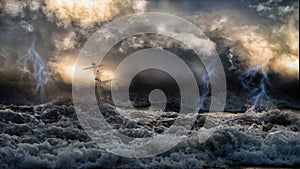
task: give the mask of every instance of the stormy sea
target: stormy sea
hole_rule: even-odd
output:
[[[34,106],[1,106],[0,112],[1,120],[1,137],[0,141],[1,147],[0,152],[1,158],[0,163],[2,168],[243,168],[272,167],[276,168],[295,167],[299,166],[300,162],[300,112],[296,110],[286,109],[265,111],[260,113],[255,113],[251,112],[245,113],[225,113],[201,114],[199,117],[200,121],[197,127],[201,128],[201,121],[208,117],[212,121],[221,117],[221,124],[214,128],[211,136],[203,143],[201,138],[205,131],[195,128],[189,131],[185,138],[174,148],[162,154],[157,156],[139,159],[134,159],[122,157],[109,153],[97,146],[95,142],[89,138],[80,125],[73,107],[71,103],[67,104],[58,104],[48,103]],[[124,110],[111,107],[111,111],[125,112],[129,116],[135,116],[136,121],[122,124],[128,135],[141,137],[149,135],[153,132],[161,132],[161,130],[167,129],[178,115],[173,112],[158,112],[130,110]]]
[[[251,169],[274,168],[300,168],[300,99],[299,76],[299,1],[267,0],[186,0],[19,0],[0,0],[0,169],[91,169],[114,168],[118,169],[145,168],[149,169],[182,168],[187,169],[216,168]]]

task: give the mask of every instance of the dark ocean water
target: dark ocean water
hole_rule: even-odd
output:
[[[300,165],[300,116],[299,111],[293,110],[275,110],[259,113],[240,113],[236,114],[226,113],[222,113],[221,124],[217,126],[211,136],[204,142],[201,140],[202,130],[195,128],[174,148],[160,155],[148,158],[134,159],[130,159],[105,152],[103,148],[98,147],[95,142],[88,137],[80,125],[75,112],[71,104],[63,105],[44,104],[35,106],[1,106],[0,111],[0,168],[203,168],[218,167],[222,168],[259,167],[296,167]],[[153,114],[158,114],[163,112],[140,111],[139,114],[148,113],[149,117]],[[220,119],[220,114],[217,113],[209,115],[211,119]],[[133,111],[117,109],[121,114],[125,112],[129,115],[133,115]],[[142,123],[138,123],[134,128],[138,130],[144,131]],[[203,114],[202,118],[207,118],[209,114]],[[166,118],[173,118],[176,116],[163,116]],[[149,132],[157,132],[157,130],[151,130],[151,125]],[[150,125],[153,118],[148,118]],[[168,125],[163,125],[162,128],[168,128]],[[133,118],[138,121],[139,117]],[[145,120],[145,116],[141,116]]]

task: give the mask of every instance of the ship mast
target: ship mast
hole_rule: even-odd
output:
[[[102,64],[97,64],[94,62],[92,62],[91,66],[83,69],[84,70],[86,70],[93,69],[95,82],[96,88],[99,93],[99,99],[102,100],[106,101],[108,99],[105,97],[103,84],[111,82],[114,79],[105,80],[101,80],[102,70],[101,72],[100,67],[106,66]]]

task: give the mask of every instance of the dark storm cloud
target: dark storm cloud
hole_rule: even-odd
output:
[[[286,79],[298,77],[299,71],[296,67],[299,56],[298,52],[299,48],[299,43],[295,42],[299,36],[299,1],[293,1],[270,0],[266,1],[235,1],[231,0],[227,1],[220,0],[212,1],[207,0],[173,1],[164,0],[166,1],[148,1],[147,11],[152,11],[169,12],[187,19],[203,30],[216,46],[225,66],[226,70],[234,70],[240,73],[244,70],[257,65],[265,64],[266,70],[279,74]],[[64,1],[64,4],[59,5],[58,1],[26,0],[28,1],[2,0],[0,2],[0,62],[1,82],[6,81],[5,86],[22,86],[22,80],[15,78],[14,81],[8,81],[12,76],[9,72],[16,74],[20,73],[16,68],[16,61],[26,53],[34,38],[36,38],[36,50],[46,60],[47,69],[56,83],[62,84],[65,82],[70,83],[70,76],[64,66],[72,66],[82,46],[91,35],[105,22],[118,16],[137,11],[144,11],[146,7],[145,1],[131,1],[126,4],[117,10],[115,6],[107,6],[107,11],[112,11],[109,16],[100,14],[86,21],[83,15],[77,16],[78,11],[72,11],[68,17],[64,15],[65,10],[72,6],[72,3],[81,3],[81,1]],[[84,6],[80,9],[88,16],[89,12],[89,6]],[[152,46],[157,46],[160,42],[154,40]],[[130,45],[130,41],[124,42],[124,44]],[[135,43],[134,45],[140,45],[135,41],[131,41]],[[118,0],[111,4],[118,4]],[[166,44],[172,44],[169,40]],[[258,47],[253,44],[260,44]],[[120,50],[127,50],[121,47]],[[90,4],[95,3],[90,0]],[[264,55],[265,51],[268,55]]]
[[[187,18],[200,28],[211,38],[218,43],[218,49],[226,49],[230,48],[228,58],[231,59],[233,55],[238,58],[244,65],[246,69],[249,68],[263,65],[266,70],[270,71],[274,71],[284,77],[293,78],[297,79],[299,72],[297,64],[299,61],[299,45],[298,41],[299,37],[299,1],[290,1],[271,0],[267,1],[209,1],[192,1],[195,3],[177,2],[188,5],[177,5],[176,8],[184,10],[188,14]],[[238,67],[242,65],[232,65]],[[222,53],[226,51],[218,51]],[[230,59],[229,61],[233,63]]]
[[[13,103],[14,98],[27,96],[31,101],[35,96],[33,90],[36,86],[33,82],[32,62],[28,69],[18,60],[25,55],[31,46],[33,39],[36,41],[34,49],[45,61],[47,74],[49,74],[53,82],[45,84],[49,94],[62,92],[67,89],[68,93],[70,91],[67,86],[71,81],[72,69],[68,68],[73,66],[80,49],[88,37],[99,28],[102,22],[110,20],[117,15],[138,11],[143,11],[146,4],[144,0],[124,1],[114,1],[110,0],[104,1],[92,0],[84,2],[80,0],[65,1],[41,0],[28,0],[24,1],[14,0],[0,0],[0,7],[0,62],[1,84],[0,88],[1,94],[1,103]],[[10,92],[4,92],[9,88],[15,88]],[[21,76],[26,77],[26,84]]]
[[[0,57],[0,67],[2,68],[4,66],[5,62],[5,58],[1,56]]]

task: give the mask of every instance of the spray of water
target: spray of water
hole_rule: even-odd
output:
[[[36,95],[39,94],[41,102],[45,100],[45,89],[44,87],[45,85],[50,79],[45,69],[45,62],[44,60],[38,53],[35,49],[35,39],[34,39],[31,46],[25,55],[21,57],[18,63],[22,64],[23,70],[22,77],[24,74],[25,73],[30,73],[33,77],[35,84],[35,93]]]
[[[251,68],[245,72],[240,76],[239,75],[239,79],[243,88],[248,91],[250,91],[250,99],[248,100],[252,106],[251,109],[256,110],[260,109],[263,107],[262,102],[270,99],[267,93],[267,86],[270,85],[268,76],[263,67],[264,66],[257,66],[259,67],[255,67]]]

